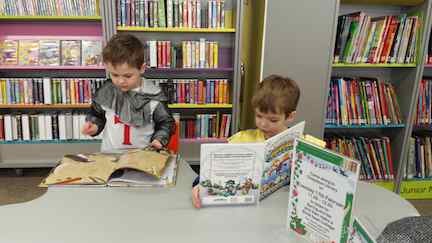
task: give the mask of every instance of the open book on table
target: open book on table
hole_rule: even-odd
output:
[[[285,185],[289,183],[290,171],[294,140],[303,134],[305,122],[303,121],[279,134],[272,137],[261,143],[207,144],[201,144],[200,165],[200,195],[203,205],[246,204],[253,204],[269,195]]]
[[[65,155],[59,163],[43,181],[40,186],[64,186],[77,185],[82,186],[89,185],[112,186],[167,186],[174,185],[176,181],[178,160],[178,156],[163,151],[159,152],[149,149],[135,149],[129,150],[122,153],[115,153],[111,154],[105,153],[75,154]]]

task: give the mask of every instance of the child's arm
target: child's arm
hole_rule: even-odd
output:
[[[175,121],[171,114],[167,110],[166,106],[161,103],[159,103],[156,107],[153,113],[153,119],[155,123],[155,131],[153,135],[152,140],[158,140],[164,147],[168,144],[170,137],[173,133],[175,128]]]
[[[101,133],[105,126],[106,122],[105,112],[100,105],[95,102],[92,102],[90,110],[86,117],[86,122],[89,122],[97,126],[97,129],[95,133],[94,134],[90,134],[88,135],[95,136],[96,136]]]

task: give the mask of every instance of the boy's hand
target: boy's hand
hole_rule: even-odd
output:
[[[81,132],[82,134],[91,136],[95,134],[96,134],[97,130],[98,130],[98,126],[95,124],[91,122],[87,121],[86,121],[81,130]]]
[[[151,142],[151,143],[150,145],[154,148],[159,150],[163,148],[163,146],[159,140],[155,139]]]
[[[197,185],[193,187],[192,192],[192,203],[194,207],[198,209],[199,208],[201,208],[201,200],[199,194],[199,185]]]

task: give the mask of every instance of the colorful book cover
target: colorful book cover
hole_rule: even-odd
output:
[[[82,47],[81,62],[83,66],[98,66],[102,65],[102,45],[101,41],[97,40],[82,40]]]
[[[349,235],[349,228],[360,168],[360,162],[323,148],[301,139],[297,139],[294,144],[293,169],[291,173],[290,189],[288,205],[288,210],[287,227],[290,232],[301,236],[313,242],[334,242],[347,243]]]
[[[0,63],[3,65],[17,65],[18,63],[18,41],[16,40],[3,40],[1,43],[1,48]]]
[[[61,43],[61,64],[64,66],[80,66],[81,64],[81,41],[77,40],[62,40]]]
[[[39,43],[39,63],[40,65],[49,66],[58,66],[60,63],[60,41],[58,40],[40,40]]]
[[[19,43],[19,64],[22,65],[39,65],[39,41],[37,40],[20,40]]]
[[[303,121],[281,133],[261,143],[233,143],[211,144],[202,144],[200,161],[201,165],[200,176],[200,194],[203,205],[254,204],[268,196],[283,186],[288,184],[289,180],[293,145],[295,139],[303,134],[305,122]],[[223,134],[227,135],[226,132],[230,122],[230,116],[226,117],[226,126]]]

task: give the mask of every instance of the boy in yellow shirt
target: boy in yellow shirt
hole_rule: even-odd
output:
[[[271,137],[282,132],[287,129],[289,124],[294,120],[296,109],[300,96],[300,90],[296,82],[289,78],[276,75],[270,75],[257,85],[257,89],[252,98],[252,103],[255,113],[255,124],[257,128],[248,130],[241,131],[235,134],[228,139],[228,143],[237,143],[262,142]],[[192,196],[192,203],[195,208],[201,208],[201,201],[199,195],[199,177],[197,177],[193,183]]]

